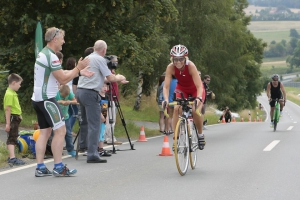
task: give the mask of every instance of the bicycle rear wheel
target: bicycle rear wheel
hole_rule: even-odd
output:
[[[188,153],[189,149],[189,144],[188,137],[185,120],[183,119],[179,119],[178,123],[177,123],[174,135],[174,151],[176,163],[177,168],[179,173],[183,176],[187,172],[189,159]]]
[[[189,152],[190,160],[190,164],[192,169],[195,169],[197,161],[198,139],[198,134],[197,130],[193,121],[191,121],[190,124],[190,147]]]

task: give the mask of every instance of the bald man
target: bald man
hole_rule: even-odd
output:
[[[99,95],[99,92],[102,87],[104,83],[105,78],[110,82],[121,82],[127,79],[122,75],[117,74],[117,75],[112,74],[107,65],[107,63],[104,57],[107,49],[107,45],[105,41],[101,40],[97,40],[94,45],[94,52],[89,55],[90,63],[89,62],[90,69],[88,69],[96,74],[89,78],[81,76],[79,78],[78,86],[76,94],[76,98],[80,104],[80,106],[82,117],[82,121],[80,127],[80,133],[81,137],[86,137],[86,133],[87,135],[87,163],[106,163],[108,160],[101,159],[98,150],[98,144],[99,140],[100,130],[101,108],[99,103],[101,99]],[[80,149],[86,148],[86,147],[80,146]]]

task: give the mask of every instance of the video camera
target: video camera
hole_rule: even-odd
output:
[[[116,63],[112,62],[112,61],[114,57],[115,56],[104,56],[105,60],[106,58],[107,65],[110,70],[114,69],[118,69],[117,68],[118,63]]]

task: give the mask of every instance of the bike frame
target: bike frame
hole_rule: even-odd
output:
[[[273,120],[274,126],[273,125],[274,129],[274,133],[275,132],[277,127],[277,123],[279,122],[280,116],[280,108],[279,99],[275,99],[275,108],[273,116]]]

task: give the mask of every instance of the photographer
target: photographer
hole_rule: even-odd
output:
[[[219,121],[217,122],[221,122],[224,115],[225,121],[226,123],[230,123],[231,121],[232,116],[231,111],[230,112],[228,105],[227,107],[226,105],[225,110],[223,110],[223,113],[220,117]]]
[[[118,102],[119,96],[119,91],[118,84],[115,82],[110,82],[112,83],[107,83],[109,87],[107,92],[109,99],[109,105],[110,105],[108,109],[108,118],[106,126],[105,135],[105,140],[108,145],[111,145],[113,140],[115,145],[120,145],[123,143],[121,142],[116,140],[115,136],[113,135],[114,133],[114,129],[116,121],[116,103],[114,102]],[[117,69],[118,65],[118,57],[115,55],[108,55],[110,56],[105,56],[106,62],[107,60],[107,65],[110,70],[112,74],[115,74],[115,70]],[[120,83],[125,84],[129,82],[130,81],[124,80]],[[108,121],[112,120],[111,123]]]
[[[82,121],[80,127],[80,133],[88,133],[87,137],[88,137],[87,163],[105,163],[108,161],[101,159],[98,151],[99,131],[100,133],[101,108],[99,103],[101,99],[99,95],[99,92],[102,87],[104,83],[105,78],[111,82],[123,81],[127,79],[122,75],[115,75],[111,73],[107,66],[107,63],[104,57],[106,53],[107,47],[106,41],[101,40],[97,40],[94,45],[94,52],[87,57],[90,59],[90,71],[93,71],[95,73],[93,77],[87,78],[80,76],[77,89],[76,96],[77,99],[80,104],[80,106],[82,117]]]

